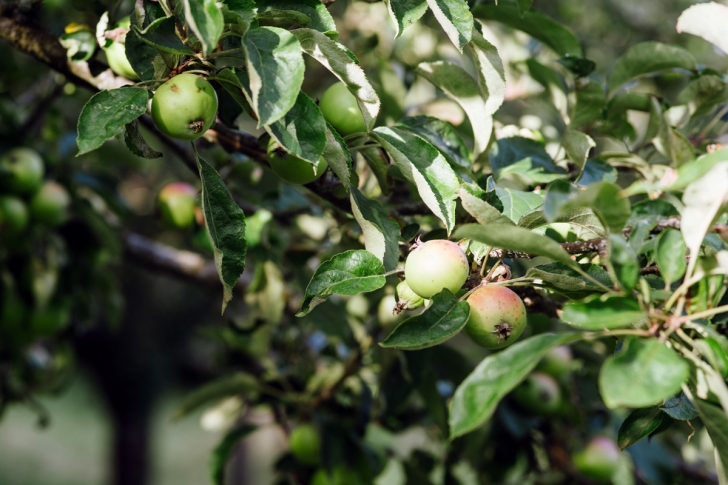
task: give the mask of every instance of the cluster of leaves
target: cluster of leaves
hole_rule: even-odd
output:
[[[119,134],[136,156],[158,157],[145,142],[138,125],[154,88],[179,72],[198,72],[216,85],[222,102],[218,123],[225,127],[244,115],[266,131],[256,147],[273,137],[285,150],[313,164],[323,155],[349,199],[333,210],[360,225],[360,236],[328,246],[303,295],[298,316],[348,345],[329,346],[284,327],[266,339],[292,357],[291,347],[304,344],[307,351],[288,362],[253,353],[264,365],[255,372],[229,375],[199,391],[184,405],[181,414],[225,396],[243,396],[247,402],[280,405],[287,414],[315,420],[323,434],[322,464],[330,470],[345,464],[370,482],[394,461],[420,484],[441,471],[455,481],[464,467],[497,481],[515,468],[522,455],[505,456],[491,444],[499,439],[522,444],[534,422],[514,417],[507,398],[551,349],[570,344],[580,356],[592,356],[595,340],[615,347],[598,369],[598,392],[607,409],[634,408],[619,430],[618,443],[624,448],[677,422],[701,419],[715,446],[719,474],[728,466],[728,386],[728,342],[719,325],[726,321],[728,151],[721,147],[728,88],[722,73],[702,66],[687,49],[655,42],[636,44],[620,57],[605,80],[599,77],[573,32],[519,0],[515,5],[467,4],[459,0],[387,1],[399,37],[429,11],[461,57],[417,63],[411,71],[460,108],[468,121],[459,126],[427,115],[409,116],[377,127],[385,85],[373,82],[352,51],[340,43],[334,18],[320,1],[138,1],[126,39],[126,56],[141,81],[135,85],[99,91],[83,109],[78,124],[78,154],[88,153]],[[381,296],[393,282],[408,245],[417,237],[459,239],[473,265],[472,283],[500,264],[510,265],[513,278],[498,283],[528,292],[532,324],[520,342],[484,358],[475,368],[453,347],[441,344],[456,336],[468,321],[469,305],[447,291],[435,296],[427,310],[400,323],[378,347],[386,332],[380,319],[341,317],[341,297]],[[202,188],[202,205],[224,291],[223,310],[247,260],[255,263],[255,276],[246,301],[261,309],[261,324],[241,331],[221,330],[216,337],[250,358],[249,336],[279,321],[285,309],[272,303],[284,279],[270,254],[255,260],[274,244],[264,230],[273,212],[262,210],[246,219],[218,171],[195,152]],[[356,99],[369,131],[342,138],[324,118],[316,103],[303,90],[306,54],[346,85]],[[554,137],[526,129],[511,137],[495,119],[507,99],[506,78],[525,76],[540,86],[562,129]],[[433,454],[413,454],[402,460],[386,458],[395,445],[393,434],[415,423],[432,424],[439,437],[454,440]],[[726,50],[718,29],[728,10],[718,4],[701,4],[684,12],[677,29],[700,36]],[[493,24],[527,33],[545,48],[522,63],[504,64],[491,38]],[[218,483],[231,446],[252,428],[234,428],[213,455],[213,477]],[[571,473],[541,442],[540,472]],[[278,464],[280,471],[307,478],[314,471],[286,456]],[[422,206],[422,215],[407,216],[397,212],[402,200]],[[539,321],[537,301],[550,302],[552,320]],[[560,447],[574,449],[582,436],[561,438]],[[480,446],[487,439],[486,454],[500,465],[486,468]],[[87,57],[75,43],[68,56],[82,63]],[[588,417],[561,417],[563,421],[582,427]],[[533,265],[522,260],[541,256]]]

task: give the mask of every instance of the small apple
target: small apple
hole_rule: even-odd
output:
[[[38,189],[42,183],[44,172],[44,164],[40,155],[34,150],[27,148],[15,148],[4,155],[0,161],[0,186],[13,193],[22,194],[32,193]]]
[[[609,482],[616,471],[617,470],[620,456],[620,451],[618,447],[611,439],[604,437],[594,437],[583,450],[579,451],[572,456],[572,460],[575,468],[584,476],[603,483]]]
[[[0,196],[0,237],[7,236],[11,237],[21,233],[27,227],[29,216],[27,207],[22,200],[14,196]]]
[[[405,265],[405,277],[410,289],[423,298],[429,299],[446,288],[454,294],[459,291],[469,276],[470,268],[466,255],[458,245],[448,240],[433,240],[423,243],[419,243],[408,255]]]
[[[312,424],[306,423],[298,426],[291,432],[289,441],[291,452],[298,461],[307,465],[317,465],[320,461],[320,440],[318,432]]]
[[[466,334],[477,344],[485,348],[496,349],[505,347],[516,341],[523,331],[527,322],[527,316],[525,307],[519,296],[511,290],[503,286],[489,284],[478,289],[467,298],[471,308],[470,316],[465,328]]]
[[[163,220],[168,226],[180,229],[185,229],[190,227],[195,223],[196,217],[196,196],[197,192],[194,187],[186,183],[180,182],[172,182],[163,187],[158,196],[158,202]]]
[[[185,141],[192,141],[202,136],[213,125],[218,107],[218,101],[217,96],[211,84],[203,78],[195,74],[184,73],[174,77],[158,88],[152,100],[151,114],[156,126],[165,134],[174,139]]]
[[[47,181],[31,198],[29,206],[32,219],[43,224],[54,227],[62,224],[70,217],[68,212],[71,201],[70,196],[64,187],[55,181]]]
[[[558,384],[554,378],[544,373],[534,372],[519,386],[513,392],[514,399],[520,408],[535,415],[551,416],[556,414],[561,410],[562,404],[562,393]]]
[[[299,185],[311,183],[321,177],[328,166],[328,164],[322,156],[317,163],[313,164],[293,154],[285,152],[272,137],[268,146],[268,159],[272,169],[280,178],[290,183]]]
[[[320,99],[319,107],[324,117],[342,136],[346,136],[355,133],[368,131],[366,125],[355,96],[352,94],[344,83],[338,82],[331,86],[327,90]]]
[[[108,46],[102,46],[107,58],[107,62],[114,73],[134,81],[139,80],[139,77],[136,73],[128,60],[125,50],[125,40],[126,34],[121,34],[116,40],[112,40]],[[130,17],[127,16],[119,21],[114,28],[117,29],[123,29],[127,31],[130,29]]]

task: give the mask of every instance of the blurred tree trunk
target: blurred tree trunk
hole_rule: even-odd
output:
[[[113,485],[146,485],[149,481],[149,445],[150,413],[131,412],[122,412],[114,414],[113,431]]]

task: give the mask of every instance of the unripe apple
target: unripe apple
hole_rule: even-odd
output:
[[[527,322],[526,309],[518,295],[511,290],[503,286],[493,285],[486,285],[476,290],[467,300],[471,308],[470,316],[465,328],[466,334],[477,344],[483,347],[492,349],[503,348],[516,341],[523,331]]]
[[[40,155],[34,150],[27,148],[15,148],[4,155],[0,161],[0,186],[11,192],[21,194],[31,193],[38,189],[42,183],[44,171],[44,164]]]
[[[165,223],[174,228],[183,229],[190,227],[195,223],[196,209],[196,196],[197,192],[193,186],[183,182],[174,182],[166,185],[160,192],[158,197],[158,201],[162,217]]]
[[[174,77],[158,88],[152,100],[151,114],[156,126],[165,134],[174,139],[185,141],[192,141],[202,136],[213,125],[218,107],[218,101],[217,96],[211,84],[200,76],[189,73],[184,73]]]
[[[571,370],[571,366],[573,359],[571,349],[567,346],[562,346],[551,349],[546,354],[539,363],[537,367],[538,370],[557,379],[563,379],[568,376]]]
[[[64,223],[69,217],[68,211],[71,201],[69,194],[63,186],[54,181],[48,181],[34,194],[30,201],[30,210],[31,216],[34,220],[52,227],[58,226]]]
[[[330,475],[323,469],[319,469],[313,477],[311,481],[311,485],[363,485],[363,480],[352,470],[346,467],[338,467],[332,471]]]
[[[379,322],[382,327],[387,327],[392,326],[400,322],[402,318],[400,314],[396,313],[397,299],[395,295],[389,294],[391,295],[385,295],[381,300],[378,306],[378,316]]]
[[[317,465],[320,461],[320,440],[318,432],[312,424],[305,423],[298,426],[291,432],[289,440],[291,452],[296,459],[300,462],[307,465]]]
[[[597,481],[605,483],[609,482],[616,471],[617,470],[620,456],[620,451],[617,445],[611,439],[604,437],[595,437],[587,444],[586,448],[574,454],[572,458],[574,466],[582,475]]]
[[[368,131],[366,125],[355,96],[350,92],[344,83],[338,82],[328,88],[320,100],[319,107],[324,117],[342,136],[346,136],[355,133]]]
[[[269,161],[272,169],[281,179],[293,184],[306,184],[314,181],[321,177],[328,166],[328,164],[322,156],[317,163],[313,164],[293,154],[285,152],[272,137],[269,143],[267,152]]]
[[[109,66],[115,74],[135,81],[140,79],[129,62],[125,50],[125,33],[116,40],[112,40],[111,44],[107,47],[103,47]],[[130,17],[125,17],[119,21],[115,28],[130,30]]]
[[[550,416],[556,414],[560,411],[562,403],[562,393],[558,384],[554,378],[549,375],[543,373],[535,372],[529,376],[524,382],[513,391],[513,397],[520,408],[528,412],[538,415]]]
[[[421,307],[426,300],[413,291],[406,280],[402,280],[396,287],[397,305],[397,313],[400,313],[404,310],[413,310]]]
[[[428,300],[446,288],[454,294],[461,289],[468,277],[470,268],[466,255],[458,245],[448,240],[432,240],[420,244],[408,255],[405,265],[405,277],[410,288],[418,295]]]
[[[0,238],[7,236],[14,236],[22,232],[27,226],[29,217],[27,208],[24,202],[20,199],[14,196],[0,196]]]

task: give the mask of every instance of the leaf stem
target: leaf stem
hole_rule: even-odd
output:
[[[680,318],[681,324],[695,319],[701,319],[725,312],[728,312],[728,305],[724,305],[718,307],[700,312],[682,317]]]

